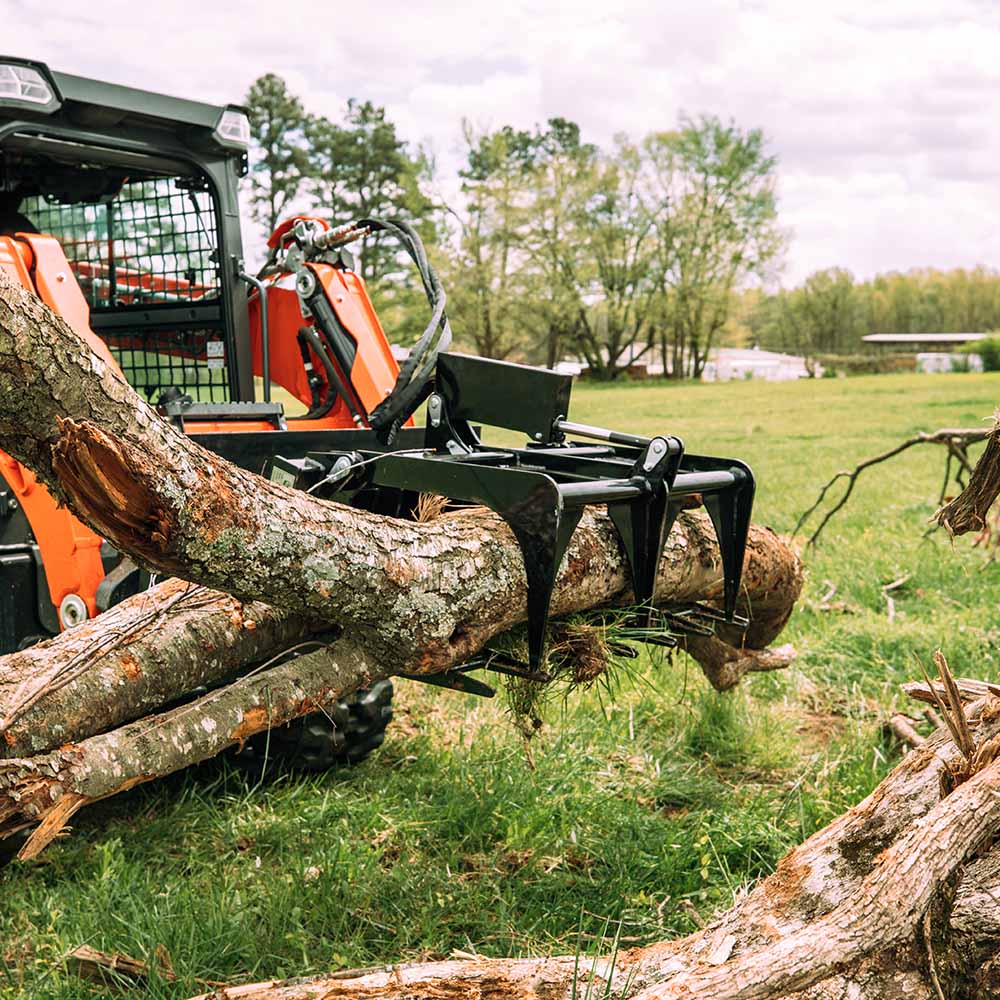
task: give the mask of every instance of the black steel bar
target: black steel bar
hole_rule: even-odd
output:
[[[610,430],[561,419],[555,422],[555,430],[564,433],[575,434],[582,437],[641,448],[645,447],[651,442],[650,438]],[[667,439],[669,452],[676,454],[682,447],[678,438]]]
[[[263,282],[251,275],[241,271],[239,274],[239,278],[256,289],[259,296],[261,320],[261,338],[263,393],[263,402],[271,402],[271,394],[268,312],[267,289]]]
[[[646,492],[642,486],[629,480],[605,480],[558,484],[559,492],[565,502],[574,506],[581,506],[589,504],[599,504],[623,500],[636,499],[644,496]]]
[[[686,495],[705,492],[722,490],[743,482],[744,476],[741,470],[728,471],[696,472],[687,473],[682,471],[676,476],[670,490],[671,495]]]

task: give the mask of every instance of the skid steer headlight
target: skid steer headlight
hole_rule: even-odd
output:
[[[227,146],[243,149],[249,148],[251,135],[249,119],[244,112],[235,108],[227,108],[223,113],[213,133],[219,142]]]
[[[31,66],[13,63],[0,63],[0,106],[28,106],[38,111],[49,112],[56,110],[60,104],[53,86],[39,70]]]

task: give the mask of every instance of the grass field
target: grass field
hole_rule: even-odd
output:
[[[172,998],[199,992],[198,979],[240,981],[449,954],[454,948],[497,956],[594,949],[617,930],[628,945],[688,932],[752,880],[770,871],[782,853],[869,791],[900,753],[880,735],[880,723],[899,701],[898,684],[916,673],[911,656],[944,647],[956,673],[996,679],[999,642],[1000,569],[966,541],[923,536],[940,487],[943,457],[938,449],[918,448],[868,473],[816,552],[808,553],[805,598],[784,636],[801,651],[796,666],[780,675],[755,675],[733,694],[717,696],[684,658],[644,661],[634,676],[623,678],[613,702],[595,690],[551,706],[549,722],[527,753],[499,698],[490,703],[400,681],[396,719],[382,752],[355,770],[255,785],[220,761],[95,806],[75,818],[73,835],[53,845],[38,863],[0,870],[0,995],[69,999],[101,994],[58,971],[59,956],[80,943],[145,958],[166,947],[180,981],[155,981],[142,996]],[[760,483],[756,519],[786,533],[831,473],[920,429],[980,424],[1000,399],[1000,375],[880,376],[774,385],[579,387],[574,399],[574,419],[641,432],[678,432],[692,451],[739,456],[752,464]],[[890,625],[881,586],[908,573]],[[817,599],[832,583],[844,613],[820,611]]]

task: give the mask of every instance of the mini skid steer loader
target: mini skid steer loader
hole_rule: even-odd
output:
[[[406,223],[368,219],[333,228],[321,220],[297,217],[282,223],[270,237],[268,261],[257,276],[246,273],[237,188],[246,169],[250,127],[243,108],[208,105],[54,72],[42,63],[0,56],[0,268],[40,297],[167,418],[205,447],[254,472],[332,500],[396,517],[413,518],[421,492],[488,506],[509,523],[522,551],[528,586],[528,655],[524,662],[492,654],[426,681],[485,696],[494,691],[469,673],[479,668],[537,678],[542,675],[549,600],[562,556],[586,505],[606,505],[630,564],[637,614],[663,645],[680,631],[710,632],[715,621],[734,621],[754,489],[752,472],[739,461],[688,454],[679,438],[666,434],[648,438],[570,421],[571,378],[547,370],[450,353],[444,293],[417,235]],[[58,505],[30,471],[0,451],[0,653],[16,650],[88,619],[150,584],[147,574]],[[324,712],[264,735],[269,752],[313,769],[360,760],[381,743],[391,712],[392,684],[385,682]],[[431,321],[401,369],[396,363],[348,247],[373,231],[395,239],[416,267],[430,304]],[[651,605],[661,548],[677,512],[704,503],[718,535],[725,581],[722,610],[696,605],[661,614]],[[491,447],[481,437],[483,425],[523,433],[524,447]],[[426,401],[426,426],[417,427],[412,414]],[[265,741],[256,741],[242,752],[260,757]]]

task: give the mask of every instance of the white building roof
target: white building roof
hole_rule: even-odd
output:
[[[879,344],[962,344],[985,339],[988,335],[984,333],[935,333],[915,334],[880,333],[867,335],[862,338],[865,342]]]

